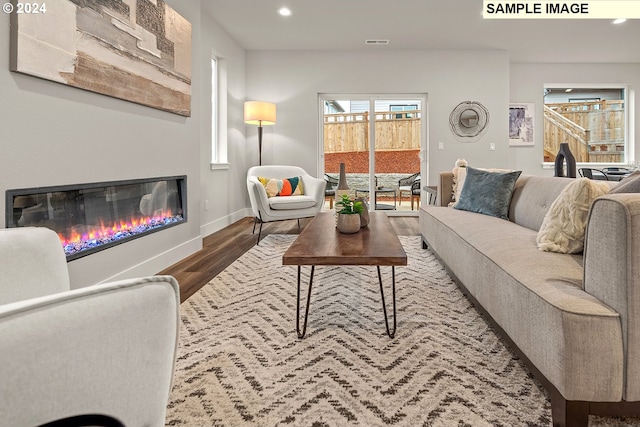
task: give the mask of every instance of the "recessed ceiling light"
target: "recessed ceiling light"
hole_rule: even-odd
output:
[[[292,15],[292,11],[288,8],[287,7],[283,7],[279,9],[278,12],[281,16],[290,16]]]
[[[574,89],[571,88],[569,88],[564,91],[567,93],[568,93],[572,91]]]
[[[620,24],[626,21],[626,19],[624,18],[620,18],[615,20],[614,19],[613,24]]]

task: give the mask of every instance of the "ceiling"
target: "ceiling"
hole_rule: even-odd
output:
[[[493,49],[509,51],[511,62],[539,62],[640,63],[640,20],[631,20],[619,25],[612,24],[611,20],[521,20],[487,20],[482,18],[482,0],[202,0],[202,7],[239,43],[247,50],[372,50],[429,49],[462,50]],[[389,45],[365,45],[365,39],[389,39]],[[276,10],[283,6],[289,7],[293,13],[291,17],[281,17]]]

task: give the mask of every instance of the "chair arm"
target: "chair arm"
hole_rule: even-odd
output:
[[[40,227],[20,227],[18,228],[0,229],[0,305],[18,301],[70,290],[70,283],[65,254],[60,241],[56,233],[48,228]]]
[[[313,198],[319,203],[317,205],[321,207],[324,202],[326,183],[325,179],[320,179],[313,177],[310,175],[303,175],[302,177],[304,194],[309,196]]]
[[[179,287],[175,279],[169,276],[156,276],[90,286],[70,291],[0,306],[0,340],[3,344],[3,350],[0,354],[0,410],[3,425],[20,426],[34,426],[75,414],[97,413],[114,417],[128,426],[164,426],[176,355],[179,325]]]
[[[260,212],[269,212],[270,208],[267,195],[266,190],[260,181],[254,176],[248,177],[248,189],[251,201],[251,204],[253,212],[256,217],[260,217]]]

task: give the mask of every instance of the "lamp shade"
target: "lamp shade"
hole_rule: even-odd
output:
[[[248,101],[244,103],[244,119],[245,123],[259,126],[274,125],[276,122],[276,105],[272,103],[257,101]]]

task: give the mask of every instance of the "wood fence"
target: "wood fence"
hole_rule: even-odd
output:
[[[604,101],[545,104],[544,109],[544,149],[545,161],[553,161],[561,143],[566,141],[578,162],[624,162],[624,100]]]
[[[421,110],[412,110],[410,111],[375,112],[376,150],[411,150],[420,148]],[[365,112],[358,113],[324,114],[324,145],[325,153],[363,151],[369,151],[369,113]]]

